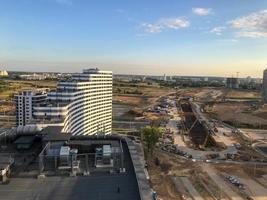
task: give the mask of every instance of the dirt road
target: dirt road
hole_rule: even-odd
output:
[[[201,166],[203,171],[207,173],[212,180],[216,183],[223,193],[224,193],[232,200],[245,200],[242,197],[232,190],[232,188],[226,183],[224,179],[219,176],[217,171],[213,167],[208,164],[202,164]]]
[[[267,198],[267,189],[255,181],[251,179],[239,178],[241,182],[245,184],[246,187],[247,185],[247,190],[250,190],[246,192],[249,194],[248,195],[252,197],[255,200],[266,200]]]
[[[195,200],[204,200],[200,195],[198,191],[195,188],[187,177],[180,177],[180,181],[181,180],[183,184],[186,188],[189,193],[193,198]]]

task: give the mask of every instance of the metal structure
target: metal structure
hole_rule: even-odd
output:
[[[84,174],[88,174],[93,172],[102,171],[115,172],[119,172],[124,168],[124,164],[123,149],[121,140],[117,141],[119,146],[106,145],[108,144],[109,140],[95,140],[83,141],[77,140],[69,143],[68,146],[63,146],[63,143],[50,143],[52,142],[47,143],[43,150],[39,155],[39,169],[40,173],[51,172],[57,173],[61,173],[65,171],[70,172],[75,174],[79,173]],[[98,147],[105,148],[105,152],[108,148],[110,152],[101,153],[97,152],[84,152],[84,149],[95,149]],[[75,153],[71,153],[74,149],[78,150]],[[63,156],[62,148],[65,149],[64,155]],[[110,146],[110,148],[106,147]]]
[[[188,134],[192,141],[196,146],[203,147],[216,145],[215,141],[212,137],[213,130],[212,129],[205,119],[201,116],[199,114],[196,110],[200,109],[195,106],[189,99],[182,99],[184,100],[180,100],[180,105],[183,112],[184,121],[184,125],[182,126],[187,134]]]

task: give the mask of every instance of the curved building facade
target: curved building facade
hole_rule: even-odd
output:
[[[82,72],[84,73],[73,74],[69,80],[59,81],[56,90],[48,93],[46,104],[35,106],[33,114],[35,122],[50,125],[58,125],[63,126],[62,132],[68,132],[74,135],[110,134],[112,126],[112,71],[101,71],[97,69],[87,69]]]

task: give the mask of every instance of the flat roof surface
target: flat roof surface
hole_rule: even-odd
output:
[[[107,175],[103,175],[101,176],[79,177],[51,177],[40,180],[36,179],[26,178],[20,178],[12,179],[10,183],[6,185],[1,185],[0,190],[0,198],[7,200],[19,200],[23,199],[32,200],[97,200],[140,200],[137,189],[133,181],[126,175],[113,175],[115,176]],[[119,184],[120,188],[120,193],[117,193],[117,188]]]
[[[119,147],[120,145],[119,140],[113,139],[105,139],[107,140],[101,139],[103,140],[100,139],[96,140],[70,140],[69,143],[71,145],[111,145],[111,147]]]
[[[61,132],[63,128],[62,126],[49,126],[45,128],[41,131],[41,135],[42,134],[44,135],[43,140],[43,141],[47,142],[48,141],[68,141],[71,137],[72,135],[68,133]]]
[[[47,126],[49,127],[45,127],[41,132],[43,134],[59,134],[63,132],[61,132],[63,128],[63,126]]]
[[[69,177],[59,176],[47,177],[43,179],[29,178],[11,178],[8,184],[0,186],[0,199],[11,200],[19,200],[23,199],[32,200],[99,200],[141,200],[132,162],[130,158],[129,151],[125,143],[123,143],[124,154],[126,173],[124,174],[110,174],[102,172],[93,173],[93,174],[89,176]],[[120,186],[120,193],[116,192]]]
[[[19,136],[18,139],[15,140],[14,144],[32,144],[34,142],[35,138],[36,137],[31,135],[29,136]]]

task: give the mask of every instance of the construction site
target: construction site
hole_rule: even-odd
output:
[[[246,199],[265,200],[267,195],[267,163],[266,159],[267,145],[267,107],[260,103],[260,91],[235,89],[202,87],[198,88],[179,88],[175,89],[156,85],[124,83],[119,83],[114,86],[113,97],[113,132],[122,136],[128,135],[133,146],[140,146],[140,128],[149,125],[160,127],[163,131],[163,135],[156,147],[153,156],[148,156],[142,164],[133,161],[140,158],[139,153],[144,150],[132,150],[127,139],[101,138],[73,138],[67,134],[57,137],[43,131],[40,137],[17,137],[15,133],[13,138],[1,140],[1,170],[7,175],[1,177],[1,181],[6,183],[0,189],[0,194],[8,199],[15,199],[19,197],[34,199],[39,198],[40,188],[46,188],[45,197],[49,198],[53,195],[64,199],[64,194],[71,195],[65,191],[65,187],[82,194],[71,199],[82,199],[91,194],[93,199],[117,199],[116,192],[117,185],[126,185],[121,190],[127,190],[130,195],[124,194],[124,199],[138,199],[138,185],[135,178],[149,183],[152,188],[157,194],[157,200],[207,200],[237,200]],[[0,113],[5,116],[4,125],[0,131],[0,137],[11,136],[14,110],[14,106],[10,102],[2,105]],[[97,185],[102,186],[108,195],[103,195],[101,191]],[[88,188],[78,188],[80,183],[91,186]],[[138,154],[131,157],[131,151]],[[141,176],[137,174],[142,171],[146,171]],[[52,187],[57,187],[59,191],[54,191]],[[74,184],[72,176],[77,178]],[[16,191],[10,195],[9,190]],[[134,167],[139,165],[141,170]],[[30,150],[24,149],[30,147]]]
[[[119,110],[116,120],[123,121],[128,118],[131,122],[122,126],[128,135],[147,124],[155,124],[161,127],[164,133],[152,157],[146,159],[150,185],[157,193],[159,200],[175,200],[179,199],[198,200],[219,200],[223,199],[230,200],[265,200],[267,195],[267,176],[266,144],[257,142],[267,140],[267,132],[264,127],[267,123],[267,109],[260,102],[260,92],[239,89],[217,88],[206,88],[182,88],[164,93],[162,87],[160,91],[161,95],[155,96],[154,94],[145,98],[142,94],[115,95],[114,99],[120,106],[114,109]],[[142,125],[137,123],[138,119],[146,122]]]
[[[197,114],[195,114],[192,108],[192,106],[190,102],[190,99],[186,98],[188,99],[180,99],[178,103],[181,109],[181,113],[183,117],[183,123],[181,123],[182,127],[182,132],[186,134],[187,132],[187,135],[190,139],[195,147],[200,149],[209,146],[207,147],[212,147],[216,146],[216,141],[213,139],[212,134],[213,131],[204,120],[200,119]]]
[[[266,144],[258,142],[266,139],[266,130],[244,129],[228,124],[215,115],[214,105],[224,103],[236,103],[231,100],[226,100],[226,96],[230,94],[233,95],[234,91],[219,90],[206,88],[204,89],[186,90],[178,91],[176,96],[168,96],[165,101],[169,103],[168,112],[170,118],[169,122],[164,126],[164,133],[154,157],[148,160],[148,168],[151,183],[159,195],[159,199],[169,200],[176,199],[192,199],[197,200],[212,199],[216,200],[221,199],[235,200],[248,199],[262,200],[266,199],[267,193],[267,173]],[[249,99],[250,104],[251,108],[255,106],[255,99]],[[252,113],[246,112],[247,115],[253,115]],[[243,92],[237,91],[238,95]],[[256,105],[260,107],[259,101]],[[242,104],[249,104],[248,101]]]

